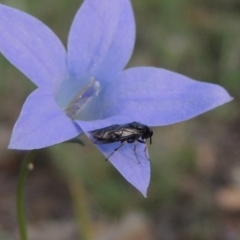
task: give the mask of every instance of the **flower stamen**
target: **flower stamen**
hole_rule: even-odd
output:
[[[94,96],[98,95],[100,88],[100,83],[97,81],[92,77],[91,78],[89,84],[82,89],[73,99],[64,110],[65,111],[67,116],[73,119],[75,119],[80,113],[87,104]]]

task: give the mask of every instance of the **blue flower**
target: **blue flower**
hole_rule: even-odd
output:
[[[150,126],[161,126],[184,121],[223,104],[232,99],[222,87],[212,84],[200,82],[170,71],[153,67],[138,67],[124,70],[133,50],[135,38],[135,24],[131,5],[129,0],[85,0],[75,17],[70,30],[67,47],[67,52],[62,44],[53,32],[41,22],[33,17],[21,11],[0,4],[0,50],[5,57],[37,86],[36,90],[30,94],[23,106],[21,113],[14,127],[10,142],[9,148],[27,150],[43,148],[66,141],[84,133],[89,136],[88,131],[115,124],[119,124],[137,121]],[[127,180],[146,196],[146,192],[150,181],[150,163],[144,153],[144,144],[137,143],[137,152],[140,163],[136,162],[136,157],[133,151],[133,144],[125,144],[119,151],[115,152],[109,160]],[[120,143],[96,145],[100,150],[107,157]]]

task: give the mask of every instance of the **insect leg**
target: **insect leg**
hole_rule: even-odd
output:
[[[137,155],[136,149],[137,145],[136,144],[136,139],[138,142],[138,139],[130,138],[131,139],[127,139],[127,143],[134,143],[134,147],[133,150],[138,163],[139,165],[140,163],[140,162]]]
[[[139,165],[140,163],[140,162],[137,155],[136,151],[136,147],[137,147],[135,140],[134,143],[134,149],[133,150],[135,155],[138,162]]]
[[[125,144],[125,141],[122,141],[120,145],[116,148],[113,150],[113,152],[104,160],[106,161],[117,151]]]
[[[147,155],[147,145],[145,141],[138,139],[137,140],[138,142],[143,143],[145,144],[144,153],[145,153],[145,157],[150,161],[150,159]]]
[[[144,151],[146,158],[150,161],[151,161],[149,157],[147,155],[147,145],[146,143]]]

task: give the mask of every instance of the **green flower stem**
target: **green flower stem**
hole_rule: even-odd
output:
[[[35,155],[35,151],[30,151],[26,156],[21,165],[20,171],[17,184],[17,217],[20,234],[20,239],[22,240],[26,240],[28,239],[27,234],[26,221],[24,207],[24,186],[26,181],[27,175],[29,171],[30,164],[33,159]]]
[[[68,180],[69,187],[72,198],[74,210],[77,219],[79,232],[81,239],[86,240],[92,240],[94,239],[93,234],[91,223],[91,219],[89,211],[89,205],[87,199],[86,192],[84,186],[81,181],[80,177],[75,178],[71,176]]]

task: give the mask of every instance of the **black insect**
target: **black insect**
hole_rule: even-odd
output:
[[[89,132],[95,140],[96,145],[97,144],[107,144],[116,142],[120,142],[120,145],[108,156],[106,160],[107,160],[118,150],[126,143],[133,143],[137,141],[138,142],[145,144],[147,139],[150,138],[150,145],[152,142],[151,138],[153,134],[153,130],[149,127],[145,125],[138,122],[131,122],[133,123],[129,123],[120,125],[119,124],[113,125],[103,128],[94,130]],[[140,163],[137,156],[136,151],[136,143],[133,150],[138,162]],[[145,155],[148,159],[146,152],[146,147],[144,148]]]

